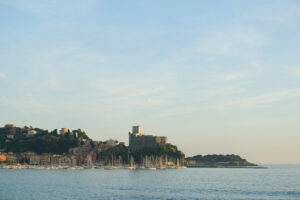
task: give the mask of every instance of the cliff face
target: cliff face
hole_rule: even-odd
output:
[[[231,154],[233,155],[217,155],[213,154],[215,155],[204,155],[206,156],[199,155],[187,158],[187,163],[188,167],[243,167],[258,166],[255,164],[251,163],[237,155]]]

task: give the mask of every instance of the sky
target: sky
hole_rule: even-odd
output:
[[[247,1],[204,1],[150,0],[138,1],[56,0],[48,1],[26,0],[0,0],[0,126],[12,123],[18,126],[31,126],[51,130],[64,127],[71,129],[81,128],[94,140],[118,139],[128,144],[128,133],[133,125],[141,125],[145,134],[167,136],[170,143],[174,144],[188,156],[200,154],[237,154],[254,163],[280,163],[285,164],[300,163],[300,1],[281,0]]]

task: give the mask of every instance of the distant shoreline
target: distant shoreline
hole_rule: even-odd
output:
[[[242,169],[240,168],[247,169],[268,169],[268,167],[262,166],[196,166],[198,167],[194,166],[187,166],[187,168],[237,168]]]
[[[53,169],[57,170],[62,169],[81,169],[79,170],[86,169],[110,169],[108,170],[117,169],[123,169],[136,170],[147,169],[147,167],[140,167],[120,166],[84,166],[86,165],[78,166],[58,165],[24,165],[20,164],[14,165],[0,164],[0,169]],[[156,171],[156,169],[160,170],[173,169],[181,169],[190,168],[188,169],[204,168],[208,169],[209,168],[229,168],[234,169],[232,168],[241,169],[268,169],[268,167],[262,166],[197,166],[199,167],[191,166],[182,166],[180,167],[175,167],[159,168],[155,168]],[[150,168],[148,168],[153,170],[154,168]]]

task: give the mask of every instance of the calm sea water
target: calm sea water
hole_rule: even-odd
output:
[[[293,200],[300,199],[300,165],[273,165],[266,169],[182,169],[150,171],[144,170],[131,171],[127,170],[18,170],[0,169],[0,200],[55,200],[68,199],[72,200],[125,199],[181,199],[188,200],[193,199],[222,200],[248,200],[252,199],[273,200]]]

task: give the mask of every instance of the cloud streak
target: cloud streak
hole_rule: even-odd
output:
[[[300,75],[300,67],[293,67],[289,68],[289,69],[293,76],[294,75]]]
[[[209,112],[213,113],[213,112],[222,110],[226,111],[230,111],[242,109],[248,109],[258,107],[272,106],[276,103],[289,101],[300,97],[300,89],[288,89],[286,90],[277,91],[259,95],[254,95],[247,97],[241,97],[233,98],[219,91],[218,93],[211,92],[211,96],[209,92],[204,93],[203,97],[199,97],[196,99],[186,100],[187,104],[176,106],[173,105],[171,108],[165,109],[157,114],[157,117],[163,117],[180,116],[188,114],[195,114],[205,112]],[[239,90],[238,93],[245,92],[244,90]]]
[[[222,30],[213,32],[200,40],[199,47],[195,49],[200,53],[216,55],[221,56],[228,56],[239,55],[244,52],[239,51],[242,49],[246,49],[249,50],[264,46],[268,43],[268,39],[264,33],[258,29],[250,27],[240,25],[233,30],[228,30],[226,31]]]
[[[0,72],[0,78],[5,78],[6,76],[4,73]]]
[[[213,75],[213,78],[217,80],[224,81],[230,81],[243,78],[244,76],[244,74],[240,73],[228,73],[226,74],[217,74]]]
[[[213,105],[211,107],[215,109],[221,109],[250,108],[257,106],[262,106],[271,105],[274,103],[287,101],[296,98],[300,97],[300,89],[288,89],[286,90],[273,92],[261,95],[249,97],[230,100],[226,100]]]
[[[283,4],[280,2],[275,2],[272,4],[262,4],[258,7],[244,14],[243,17],[247,19],[260,21],[268,23],[273,23],[277,24],[281,26],[294,26],[299,24],[299,17],[300,19],[299,10],[299,5],[297,1],[297,3],[292,1],[288,1]]]
[[[8,106],[12,108],[18,112],[19,114],[21,113],[27,115],[36,115],[53,114],[55,113],[53,109],[53,107],[48,104],[44,103],[40,100],[32,95],[28,94],[26,95],[24,95],[20,98],[10,98],[4,97],[0,98],[0,105],[4,106]]]

